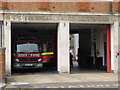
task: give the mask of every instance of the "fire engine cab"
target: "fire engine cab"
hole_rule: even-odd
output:
[[[14,62],[13,66],[15,69],[22,68],[39,68],[43,67],[42,58],[41,51],[42,53],[42,43],[38,40],[34,40],[30,39],[32,40],[22,39],[24,40],[16,40],[15,43],[15,47],[13,61],[14,59],[13,64]]]
[[[53,42],[51,41],[44,41],[43,43],[42,41],[43,47],[43,51],[41,55],[42,55],[43,65],[46,67],[54,67],[56,64],[56,62],[54,54],[54,49]]]
[[[13,60],[13,65],[14,69],[30,68],[42,68],[48,66],[54,66],[56,65],[56,61],[55,61],[53,49],[54,48],[53,46],[53,42],[51,41],[43,41],[31,39],[21,38],[23,39],[19,38],[21,39],[17,39],[15,42],[14,48],[15,46]]]

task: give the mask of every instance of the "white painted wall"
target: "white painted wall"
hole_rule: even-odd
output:
[[[6,55],[5,57],[6,59],[6,63],[5,61],[6,65],[6,74],[11,74],[11,22],[8,20],[4,20],[4,44],[5,42],[4,47],[6,47],[6,52],[5,50]]]
[[[94,56],[94,47],[93,43],[96,42],[96,50],[99,51],[99,55],[98,53],[97,57],[103,57],[103,66],[104,64],[104,42],[108,42],[106,41],[107,39],[107,37],[108,36],[104,37],[106,33],[107,35],[107,31],[104,26],[102,29],[91,29],[91,42],[92,40],[91,47],[91,56]],[[105,38],[106,38],[106,39],[105,40]],[[95,40],[94,41],[94,39],[95,39]]]
[[[2,47],[2,22],[0,22],[0,47]]]
[[[94,41],[95,43],[94,38],[94,29],[92,27],[91,32],[91,56],[94,57]]]
[[[114,46],[114,25],[112,23],[110,30],[111,28],[111,70],[114,70],[114,62],[115,55],[114,51],[115,53]]]
[[[58,45],[58,56],[57,54],[58,58],[58,69],[59,73],[69,73],[70,71],[70,67],[69,52],[69,22],[65,21],[60,21],[60,22],[58,26],[58,38],[57,39],[58,43],[57,41]]]
[[[119,22],[116,21],[116,23],[115,21],[113,25],[114,29],[114,34],[113,32],[114,35],[113,36],[114,40],[113,38],[114,42],[113,46],[114,50],[112,54],[114,55],[111,57],[114,57],[114,72],[117,73],[118,73],[118,67],[119,69],[118,64],[118,63],[120,56],[116,57],[115,54],[116,51],[120,51],[119,44],[119,39],[118,38],[120,34],[119,26]]]
[[[118,24],[118,43],[119,53],[120,51],[120,21]],[[120,73],[120,56],[119,54],[118,61],[118,73]]]
[[[78,53],[79,43],[79,34],[74,34],[74,55],[77,61],[78,57],[78,55],[77,57]]]
[[[74,47],[74,34],[70,34],[70,46],[73,47]]]

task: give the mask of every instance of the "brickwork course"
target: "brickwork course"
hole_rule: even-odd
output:
[[[5,74],[6,76],[5,71],[5,48],[0,48],[0,88],[4,86],[5,86]]]
[[[0,78],[4,77],[5,75],[5,51],[2,49],[0,49]]]
[[[18,11],[37,11],[52,12],[79,12],[77,13],[81,12],[90,13],[95,13],[95,12],[99,13],[103,12],[101,13],[120,13],[120,4],[119,0],[118,1],[112,2],[86,2],[88,1],[84,2],[2,2],[1,0],[0,5],[0,10]]]

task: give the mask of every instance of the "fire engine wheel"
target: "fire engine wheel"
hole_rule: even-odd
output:
[[[16,73],[23,71],[20,69],[13,69],[13,72]]]
[[[56,67],[56,63],[54,58],[52,58],[49,63],[44,63],[43,66],[44,68],[51,69],[55,67]]]

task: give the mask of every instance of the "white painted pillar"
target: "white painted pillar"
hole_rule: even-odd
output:
[[[78,55],[77,57],[78,53],[79,43],[79,34],[74,34],[74,55],[77,61],[78,57]]]
[[[118,47],[119,51],[118,64],[118,73],[120,73],[120,22],[118,22]]]
[[[104,33],[102,31],[100,34],[100,52],[99,50],[100,54],[100,57],[103,57],[102,61],[103,63],[102,65],[104,66],[104,39],[103,40],[104,36],[103,37]]]
[[[57,38],[58,48],[57,46],[58,50],[58,56],[57,54],[58,60],[58,67],[57,65],[59,73],[69,73],[70,71],[70,67],[69,52],[69,22],[65,21],[60,21],[59,25],[58,26],[58,34]]]
[[[0,22],[0,47],[2,47],[2,22]]]
[[[111,70],[114,71],[114,60],[115,56],[114,43],[114,25],[112,23],[111,28]]]
[[[6,61],[5,60],[6,65],[6,74],[11,74],[11,22],[7,20],[4,20],[4,46],[6,49],[5,53],[6,57],[5,55]]]
[[[91,43],[92,41],[91,48],[91,56],[94,57],[94,44],[93,46],[94,40],[94,29],[92,27],[91,32]]]
[[[120,60],[120,55],[116,57],[116,51],[120,51],[120,41],[119,41],[119,38],[120,38],[119,34],[120,35],[120,30],[119,29],[120,29],[119,22],[114,22],[114,49],[115,51],[114,51],[114,56],[113,57],[114,57],[114,71],[115,73],[118,73],[118,70],[119,70],[119,73],[120,73],[120,67],[118,67],[118,62]],[[119,68],[119,69],[118,69]]]

